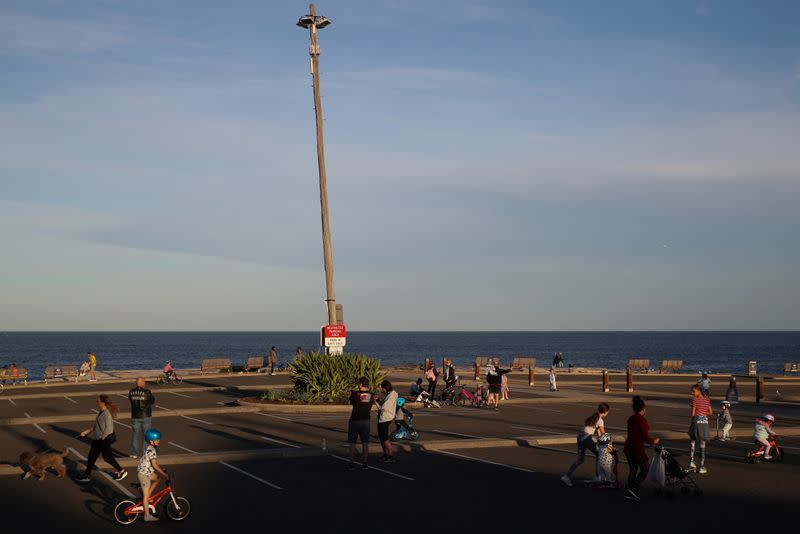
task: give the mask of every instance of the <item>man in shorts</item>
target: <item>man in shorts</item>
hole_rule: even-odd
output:
[[[349,469],[354,469],[356,465],[353,460],[354,460],[356,448],[356,442],[360,439],[362,446],[362,469],[368,469],[368,447],[370,432],[370,413],[375,400],[373,393],[369,389],[369,380],[365,377],[360,377],[358,389],[351,392],[350,399],[352,410],[348,426],[349,460]]]
[[[166,481],[168,477],[167,473],[162,469],[157,460],[157,448],[160,443],[161,437],[160,431],[151,428],[146,431],[145,436],[147,447],[139,462],[137,470],[138,479],[141,486],[143,497],[143,505],[144,519],[147,523],[160,520],[152,515],[148,502],[156,487],[159,479],[157,473],[161,474]]]
[[[87,358],[89,362],[90,366],[90,374],[91,376],[90,381],[96,381],[96,371],[97,361],[95,355],[91,351],[87,353]]]

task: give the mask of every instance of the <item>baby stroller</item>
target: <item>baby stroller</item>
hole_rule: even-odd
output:
[[[419,439],[419,434],[416,430],[413,423],[413,413],[398,402],[398,409],[402,411],[404,418],[401,420],[395,420],[397,428],[391,437],[393,441],[408,440],[415,441]]]
[[[585,482],[586,486],[595,488],[606,489],[619,489],[618,465],[619,461],[618,453],[613,445],[613,436],[609,433],[605,433],[598,438],[597,443],[597,472],[594,478]]]
[[[655,445],[654,450],[663,463],[664,473],[663,483],[654,490],[655,495],[663,495],[669,498],[673,498],[678,489],[681,494],[698,496],[702,494],[702,491],[693,478],[690,471],[681,466],[676,459],[676,454],[669,451],[660,445]]]

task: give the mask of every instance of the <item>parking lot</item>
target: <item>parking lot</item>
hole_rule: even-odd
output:
[[[734,407],[734,442],[710,442],[707,455],[708,474],[696,478],[705,493],[699,497],[658,498],[645,493],[642,503],[628,503],[618,491],[563,486],[558,479],[574,458],[574,433],[599,400],[607,400],[612,406],[606,429],[622,437],[629,412],[629,397],[621,391],[604,396],[589,381],[564,379],[559,392],[549,392],[542,382],[529,389],[521,378],[512,379],[512,401],[497,411],[469,407],[415,408],[415,423],[422,437],[416,448],[400,452],[397,464],[380,465],[375,442],[369,470],[347,470],[345,441],[348,411],[300,411],[284,406],[251,407],[240,400],[258,390],[288,384],[285,375],[188,378],[181,386],[151,386],[157,398],[153,424],[165,433],[159,452],[163,463],[174,475],[176,493],[191,500],[193,511],[185,523],[161,522],[151,528],[213,529],[261,525],[323,527],[336,530],[387,527],[480,526],[496,517],[507,526],[557,524],[573,527],[576,512],[589,517],[605,517],[617,527],[631,529],[657,518],[659,525],[685,528],[701,512],[713,523],[723,520],[723,509],[735,530],[761,524],[761,511],[789,515],[796,500],[795,488],[800,472],[800,407],[784,402],[768,406],[777,415],[788,459],[782,464],[745,464],[741,457],[751,445],[752,419],[766,408],[747,403]],[[80,485],[69,478],[82,469],[89,442],[76,436],[94,420],[94,394],[109,393],[120,405],[115,448],[123,465],[133,472],[135,461],[127,457],[130,435],[126,393],[130,382],[99,382],[31,388],[7,388],[0,400],[0,489],[5,507],[15,511],[5,525],[45,527],[80,526],[81,530],[104,532],[113,526],[113,504],[136,493],[133,475],[118,483],[96,472],[90,485]],[[663,434],[667,447],[680,453],[687,450],[688,407],[678,395],[694,377],[678,378],[647,378],[648,418],[655,434]],[[68,479],[22,480],[17,458],[22,451],[67,450]],[[393,378],[403,391],[413,375],[398,372]],[[577,472],[577,481],[594,473],[591,459]],[[627,477],[627,465],[619,465],[622,477]],[[791,380],[781,386],[797,388]],[[98,467],[108,470],[101,458]]]

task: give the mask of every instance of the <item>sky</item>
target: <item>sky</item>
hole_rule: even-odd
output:
[[[322,96],[337,296],[350,330],[800,330],[800,4],[792,1],[651,1],[327,0],[316,7],[334,23],[320,32]],[[294,25],[309,5],[296,1],[5,0],[0,13],[0,330],[314,330],[326,321],[317,170],[307,33]]]

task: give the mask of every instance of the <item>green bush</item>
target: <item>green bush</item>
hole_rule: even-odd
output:
[[[306,394],[312,399],[320,399],[331,400],[339,398],[347,398],[351,390],[355,388],[360,377],[365,377],[369,380],[371,389],[377,389],[380,383],[386,376],[380,372],[380,361],[361,354],[346,354],[339,356],[332,356],[319,352],[305,353],[301,358],[295,358],[291,375],[295,390],[299,393]]]

